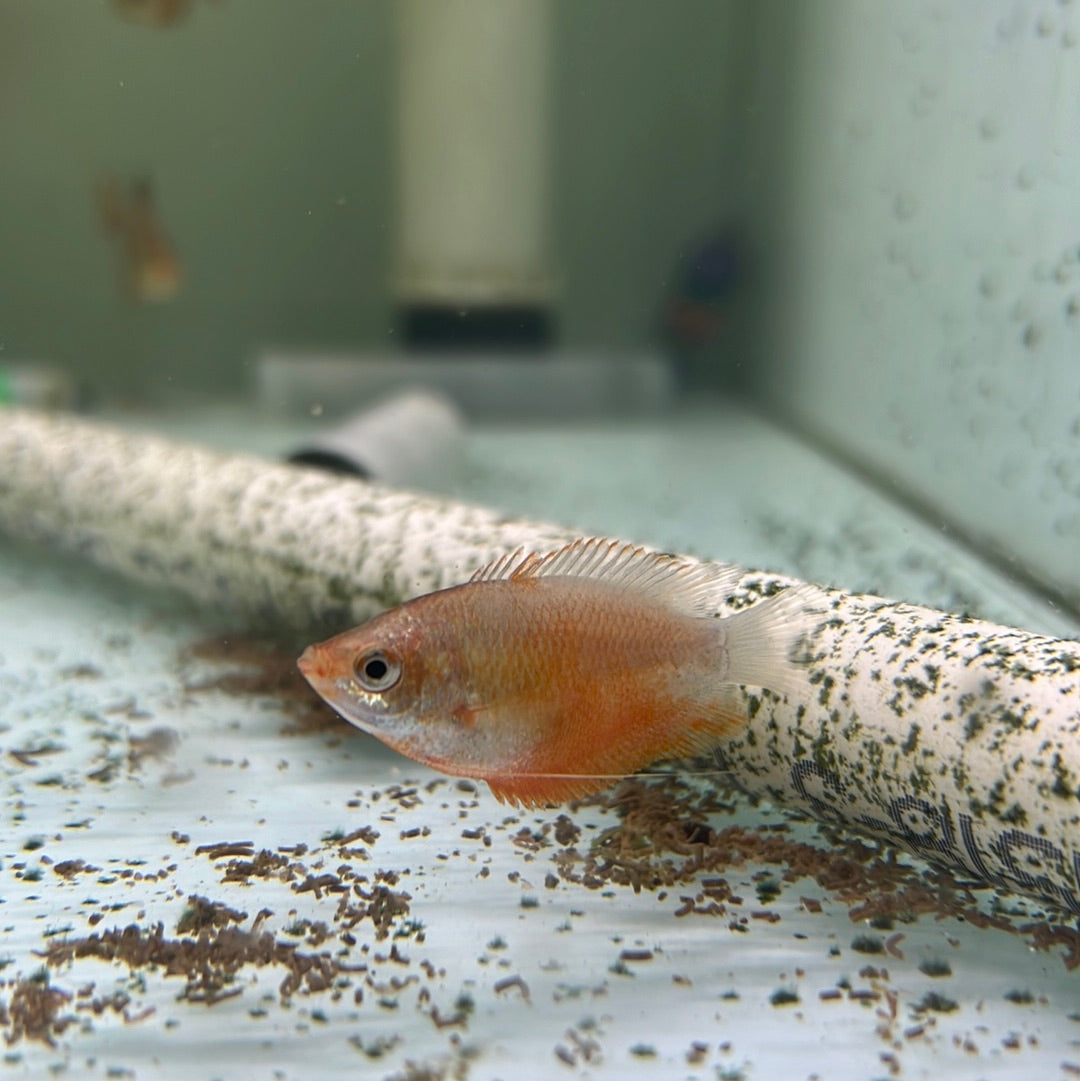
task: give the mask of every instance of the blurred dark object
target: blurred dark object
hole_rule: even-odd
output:
[[[374,479],[393,485],[440,489],[452,480],[463,458],[465,437],[464,419],[453,401],[446,395],[428,388],[414,387],[383,398],[335,427],[320,429],[305,445],[287,456],[290,462],[336,473]]]
[[[732,231],[722,231],[697,246],[681,259],[676,270],[674,290],[664,304],[661,331],[665,347],[670,356],[679,386],[683,389],[703,383],[730,385],[734,382],[731,372],[723,369],[736,367],[734,361],[724,356],[722,347],[730,336],[732,307],[744,277],[744,262],[739,243]]]
[[[466,306],[413,305],[403,307],[400,316],[406,347],[410,349],[437,351],[472,351],[497,350],[511,355],[539,353],[551,347],[554,339],[554,321],[549,308],[540,305]]]

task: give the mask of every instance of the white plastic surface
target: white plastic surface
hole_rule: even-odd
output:
[[[51,985],[73,996],[58,1012],[78,1018],[51,1046],[24,1037],[6,1048],[8,1075],[159,1078],[468,1077],[474,1079],[681,1077],[865,1079],[873,1077],[1070,1078],[1080,1066],[1080,973],[1065,969],[1065,945],[1038,952],[1033,937],[928,915],[881,930],[851,920],[847,903],[808,877],[757,893],[783,866],[736,864],[660,892],[566,881],[558,875],[555,820],[566,810],[521,814],[396,757],[376,742],[333,722],[295,734],[300,687],[285,652],[280,689],[197,688],[241,669],[223,642],[217,664],[212,642],[231,635],[219,621],[50,556],[0,547],[0,738],[5,816],[0,836],[4,1001],[10,1007],[15,981],[38,972],[47,945],[134,923],[172,937],[192,893],[242,912],[281,941],[367,971],[341,971],[341,987],[279,995],[285,968],[242,966],[224,990],[239,993],[212,1006],[178,999],[185,977],[86,958],[49,968]],[[550,517],[577,516],[584,526],[803,573],[831,564],[838,580],[929,600],[971,594],[996,618],[1036,619],[1040,605],[996,582],[959,553],[762,426],[733,413],[665,427],[477,435],[472,448],[471,494]],[[335,919],[341,895],[299,886],[328,873],[370,892],[378,871],[397,873],[389,888],[411,896],[384,940],[367,918],[348,929]],[[737,825],[829,850],[841,844],[773,809],[738,802],[707,819],[715,831]],[[229,861],[198,846],[243,840],[303,867],[291,881],[253,876],[248,884],[222,881]],[[677,914],[689,896],[705,907],[717,876],[740,898],[721,915]],[[614,812],[588,808],[569,814],[580,830],[579,851],[618,820]],[[728,501],[701,500],[701,474],[733,476]],[[303,920],[326,922],[330,934],[319,946],[286,932]],[[332,837],[366,826],[380,835],[341,852]],[[172,434],[210,433],[219,421],[191,418],[171,425]],[[118,990],[130,996],[126,1015],[88,1005]],[[866,954],[852,948],[860,934],[889,943],[892,952]],[[287,447],[292,434],[263,429],[251,445]],[[956,1005],[945,1012],[921,1009],[931,991]],[[221,442],[244,440],[244,423],[232,416]],[[63,878],[56,866],[72,859],[90,865]],[[946,963],[951,975],[930,976],[926,962]],[[797,1003],[773,1004],[777,992],[795,992]],[[841,526],[863,522],[854,539]]]

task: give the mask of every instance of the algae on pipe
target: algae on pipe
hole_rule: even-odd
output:
[[[910,851],[993,884],[1042,898],[1062,909],[1080,913],[1080,642],[1037,635],[917,606],[831,591],[832,613],[818,633],[808,692],[797,699],[742,692],[748,724],[719,748],[726,763],[746,790],[889,839]],[[539,552],[558,548],[578,535],[565,529],[501,517],[493,511],[92,425],[80,420],[15,411],[4,415],[0,432],[0,530],[54,545],[139,580],[182,590],[200,602],[221,604],[299,631],[340,630],[414,596],[463,581],[479,566],[522,545]],[[725,608],[732,610],[793,580],[748,572]]]

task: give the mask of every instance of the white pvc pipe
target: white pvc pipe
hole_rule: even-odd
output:
[[[542,304],[549,299],[548,246],[550,0],[402,0],[396,5],[399,31],[397,244],[395,288],[400,301],[412,304]]]
[[[879,836],[964,874],[1045,899],[1059,908],[1080,913],[1080,642],[1038,635],[911,605],[831,591],[832,610],[818,632],[806,693],[786,699],[741,690],[748,725],[719,749],[738,782],[748,791]],[[341,629],[413,596],[465,580],[475,568],[521,545],[545,552],[578,536],[564,529],[505,518],[495,512],[259,460],[101,428],[77,419],[0,411],[0,530],[36,542],[53,544],[140,580],[176,588],[202,602],[230,607],[294,629]],[[735,608],[792,580],[748,572],[726,607]]]

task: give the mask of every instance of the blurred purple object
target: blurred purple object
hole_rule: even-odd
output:
[[[706,242],[684,259],[679,278],[678,297],[684,301],[706,303],[725,298],[735,291],[740,277],[740,261],[738,247],[732,234],[721,234]]]
[[[719,356],[708,356],[724,335],[732,302],[742,282],[743,270],[740,247],[732,231],[723,231],[709,237],[680,259],[675,275],[675,286],[663,308],[662,331],[678,381],[685,388],[699,382],[731,384]]]

